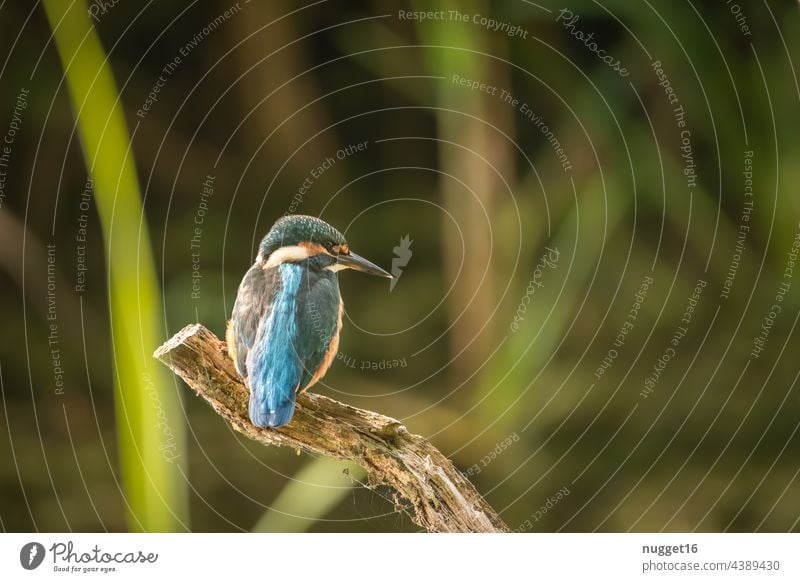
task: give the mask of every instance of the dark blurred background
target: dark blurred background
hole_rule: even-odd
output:
[[[461,468],[512,529],[523,531],[783,531],[800,529],[798,341],[799,271],[795,267],[800,215],[800,95],[796,69],[800,33],[796,3],[649,2],[334,2],[60,2],[0,4],[0,128],[7,157],[0,167],[0,286],[2,421],[0,480],[0,524],[5,531],[245,530],[298,531],[414,531],[416,527],[383,490],[365,490],[359,468],[246,441],[148,355],[187,323],[199,321],[222,337],[241,276],[252,262],[259,238],[286,212],[318,215],[344,232],[354,250],[388,269],[402,269],[395,285],[347,271],[339,276],[346,308],[339,358],[317,390],[338,399],[401,419],[411,431],[428,437]]]

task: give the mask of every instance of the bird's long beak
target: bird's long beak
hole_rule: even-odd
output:
[[[344,267],[364,272],[371,275],[389,278],[393,278],[391,274],[368,260],[352,252],[346,255],[338,255],[337,258],[338,263]]]

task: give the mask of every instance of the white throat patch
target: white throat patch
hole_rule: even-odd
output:
[[[303,260],[311,256],[310,249],[306,246],[296,245],[282,247],[271,253],[263,268],[267,269],[276,267],[283,263],[299,261]]]
[[[328,271],[336,272],[349,268],[346,264],[336,263],[325,267],[325,270],[330,270]]]

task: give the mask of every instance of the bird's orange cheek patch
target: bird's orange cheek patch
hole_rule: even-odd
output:
[[[326,249],[321,245],[317,243],[311,242],[300,242],[298,245],[306,249],[308,257],[314,256],[318,254],[327,253]]]
[[[271,253],[262,266],[266,269],[277,267],[282,264],[290,262],[297,262],[327,251],[322,246],[316,243],[301,242],[296,245],[282,247]]]

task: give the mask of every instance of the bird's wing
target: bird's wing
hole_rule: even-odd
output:
[[[282,426],[290,421],[293,414],[297,389],[303,373],[302,354],[297,348],[298,328],[298,294],[306,271],[303,267],[292,263],[284,263],[267,271],[273,273],[273,281],[269,312],[259,319],[253,343],[246,357],[246,365],[251,393],[249,411],[251,421],[258,426]]]
[[[247,381],[249,372],[247,366],[248,355],[256,340],[260,323],[269,317],[272,309],[272,299],[279,285],[276,269],[264,269],[258,264],[250,268],[241,282],[226,335],[229,353],[239,374]]]
[[[246,275],[241,284],[228,334],[229,349],[239,372],[246,380],[251,392],[249,413],[252,422],[259,426],[281,426],[290,422],[294,410],[296,394],[299,388],[307,387],[321,377],[333,361],[338,344],[338,333],[341,322],[338,284],[333,274],[320,276],[296,264],[284,263],[277,267],[263,270],[257,264]]]
[[[318,276],[313,274],[305,278],[298,303],[298,340],[295,345],[303,367],[303,373],[298,388],[303,391],[318,381],[326,372],[332,363],[338,350],[342,308],[337,279],[332,275],[325,274]]]

